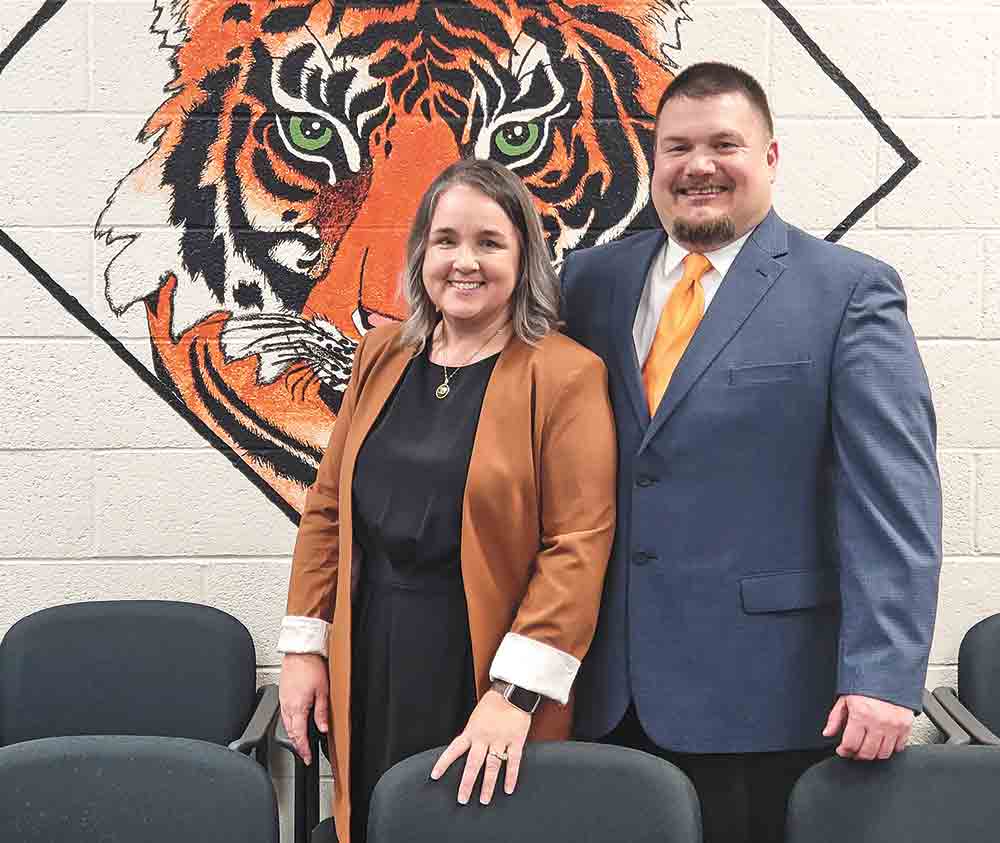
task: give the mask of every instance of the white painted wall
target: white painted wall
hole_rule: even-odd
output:
[[[62,307],[5,251],[0,252],[0,634],[22,616],[46,606],[74,600],[146,597],[192,600],[213,604],[238,616],[253,632],[262,680],[275,680],[279,658],[274,649],[294,535],[293,524]],[[808,2],[789,0],[788,9],[922,160],[915,172],[850,231],[843,242],[887,260],[901,271],[937,407],[945,502],[945,562],[929,686],[954,683],[958,644],[970,624],[1000,609],[1000,35],[1000,0]],[[0,226],[90,311],[97,313],[142,361],[150,357],[142,320],[106,318],[101,274],[95,271],[93,224],[116,181],[144,155],[134,137],[160,99],[171,70],[149,31],[150,3],[71,0],[0,76]],[[693,0],[682,61],[718,58],[742,64],[764,83],[772,98],[781,146],[777,207],[786,219],[823,235],[897,167],[899,160],[762,3],[755,0]],[[0,0],[0,50],[38,5]],[[917,739],[935,739],[922,724]]]

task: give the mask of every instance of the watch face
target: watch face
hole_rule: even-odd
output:
[[[533,713],[540,701],[540,695],[535,692],[528,691],[517,686],[510,685],[506,695],[507,699],[515,705],[528,713]]]
[[[503,680],[495,680],[493,689],[502,695],[504,699],[529,714],[533,714],[541,700],[541,695],[535,692],[530,691]]]

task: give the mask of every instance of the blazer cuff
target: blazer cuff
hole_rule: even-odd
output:
[[[564,704],[568,701],[570,689],[580,666],[580,660],[552,646],[515,633],[507,633],[501,643],[490,667],[490,679],[500,679]]]
[[[322,619],[298,616],[285,616],[282,621],[277,646],[277,651],[283,654],[290,653],[309,653],[327,656],[327,637],[330,624]]]
[[[858,695],[887,702],[913,711],[915,715],[920,715],[923,709],[922,695],[923,685],[915,692],[919,696],[861,687],[855,688],[838,687],[836,696]]]

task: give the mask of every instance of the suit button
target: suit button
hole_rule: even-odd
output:
[[[656,483],[656,478],[651,477],[643,475],[638,478],[636,482],[638,486],[643,488],[651,486]]]
[[[644,565],[656,559],[657,554],[639,550],[633,554],[633,562],[637,565]]]

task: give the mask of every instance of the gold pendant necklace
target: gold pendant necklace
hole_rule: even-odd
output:
[[[500,326],[482,345],[459,366],[453,366],[454,371],[449,374],[447,364],[442,364],[443,374],[443,379],[441,383],[435,390],[435,396],[440,400],[445,399],[451,391],[450,382],[458,373],[459,369],[466,365],[482,351],[506,326],[507,322],[503,322]],[[444,323],[442,322],[441,328],[442,334],[442,338],[444,338]]]

